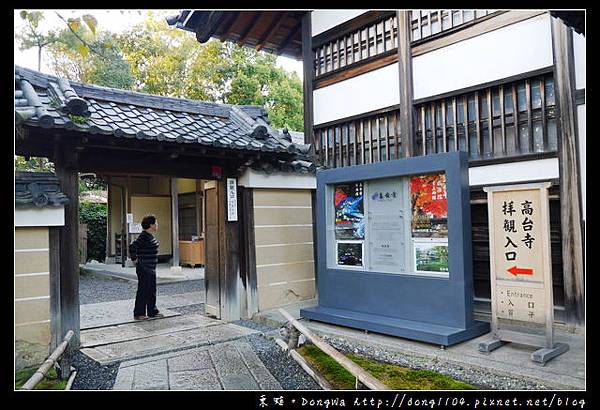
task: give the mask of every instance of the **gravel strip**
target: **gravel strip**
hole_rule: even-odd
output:
[[[137,283],[118,278],[95,275],[90,273],[80,275],[80,283],[79,290],[80,304],[86,304],[115,301],[119,300],[134,299],[137,291]],[[194,280],[165,284],[157,284],[157,299],[162,296],[178,294],[204,290],[204,280]]]
[[[269,371],[277,380],[284,390],[321,390],[320,386],[299,366],[295,360],[290,357],[271,339],[259,334],[254,334],[242,338],[249,343],[254,351]]]
[[[415,369],[425,369],[434,371],[473,385],[481,389],[516,390],[543,390],[550,389],[550,387],[532,380],[518,377],[508,377],[491,373],[475,368],[464,366],[441,360],[435,360],[407,355],[395,352],[391,352],[375,346],[367,346],[347,341],[349,340],[323,335],[321,337],[335,348],[345,353],[351,353],[374,360],[386,363],[395,364],[404,367]]]
[[[84,354],[78,351],[74,352],[72,366],[78,371],[71,387],[72,390],[111,390],[115,381],[120,363],[105,365],[101,365]]]

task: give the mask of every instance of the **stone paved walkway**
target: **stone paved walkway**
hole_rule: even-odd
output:
[[[281,389],[280,385],[254,352],[249,344],[243,341],[243,337],[260,332],[249,328],[225,322],[199,314],[181,314],[168,309],[200,304],[204,301],[204,291],[160,297],[160,311],[165,314],[164,318],[142,321],[132,321],[133,300],[127,300],[81,305],[81,344],[80,351],[101,364],[121,362],[113,390],[158,390],[162,389],[181,390],[268,390]]]
[[[248,344],[240,339],[229,342],[221,343],[211,346],[124,362],[120,366],[113,390],[282,390],[281,386],[266,368]]]

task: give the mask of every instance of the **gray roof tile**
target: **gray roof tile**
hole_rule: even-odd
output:
[[[57,82],[55,77],[20,67],[16,67],[15,83],[16,89],[20,90],[22,80],[30,83],[52,122],[51,126],[58,128],[68,128],[78,131],[113,135],[118,138],[122,137],[196,144],[234,149],[272,151],[286,155],[282,159],[290,158],[286,144],[277,138],[278,132],[268,127],[268,138],[259,140],[250,136],[252,126],[260,119],[269,122],[263,107],[242,106],[234,113],[236,106],[192,100],[158,96],[73,82],[69,82],[72,88],[87,106],[88,120],[83,124],[74,123],[69,117],[67,113],[50,106],[47,91],[50,81]],[[23,124],[36,127],[43,126],[35,115]],[[15,99],[24,97],[20,94],[15,93]],[[29,101],[28,107],[34,105]]]

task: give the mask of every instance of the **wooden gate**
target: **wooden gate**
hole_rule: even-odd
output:
[[[220,215],[223,211],[224,207],[220,200],[219,185],[217,181],[211,181],[204,184],[205,192],[205,202],[206,210],[205,214],[206,222],[205,247],[206,252],[205,275],[205,285],[206,293],[205,310],[206,314],[221,319],[221,285],[220,274],[222,270],[220,264],[225,255],[221,255],[220,239],[220,227],[224,215]]]

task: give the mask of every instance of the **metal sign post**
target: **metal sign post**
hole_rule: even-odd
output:
[[[492,312],[491,332],[493,339],[479,344],[480,352],[490,352],[508,342],[512,342],[542,347],[531,354],[531,358],[534,362],[543,363],[567,351],[570,346],[562,343],[554,343],[553,324],[554,316],[551,265],[550,230],[548,195],[549,182],[508,186],[487,187],[483,190],[488,193],[488,208],[490,248],[490,261]],[[538,331],[543,328],[543,334]]]

